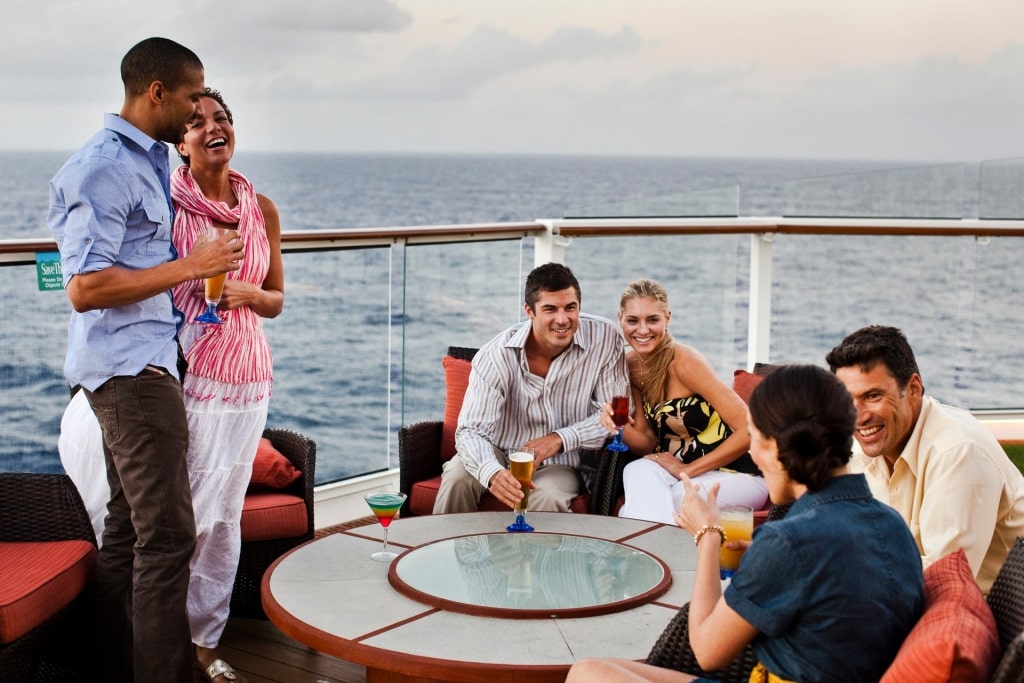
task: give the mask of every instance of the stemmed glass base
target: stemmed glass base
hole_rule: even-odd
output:
[[[619,452],[624,452],[629,450],[629,448],[622,440],[622,427],[620,427],[616,436],[612,443],[607,446],[608,450]]]
[[[205,311],[196,318],[196,321],[209,324],[223,324],[224,320],[219,317],[216,312],[217,307],[217,303],[207,303],[207,307]]]
[[[379,551],[371,554],[370,557],[371,559],[382,562],[389,562],[395,559],[398,555],[398,553],[391,551]]]
[[[533,532],[534,528],[525,522],[525,513],[516,513],[515,521],[507,527],[507,532]]]

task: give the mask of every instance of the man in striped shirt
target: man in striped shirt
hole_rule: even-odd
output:
[[[550,263],[535,268],[526,279],[524,310],[528,319],[512,326],[485,344],[475,356],[456,432],[456,455],[446,463],[433,513],[474,512],[485,489],[511,507],[525,495],[508,468],[508,453],[521,447],[534,448],[535,466],[529,509],[535,511],[568,511],[571,500],[581,492],[580,449],[601,447],[608,434],[599,421],[600,410],[613,396],[629,387],[622,342],[617,326],[608,319],[580,313],[581,292],[577,279],[565,265]]]

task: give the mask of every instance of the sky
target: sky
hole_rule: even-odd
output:
[[[124,93],[119,75],[120,58],[134,43],[153,34],[171,38],[193,49],[205,64],[206,84],[221,90],[233,111],[239,147],[254,151],[307,151],[377,153],[514,153],[949,161],[968,162],[1024,156],[1024,0],[300,0],[5,0],[0,27],[0,111],[8,124],[0,129],[0,149],[75,149],[102,124],[102,112],[119,111]]]

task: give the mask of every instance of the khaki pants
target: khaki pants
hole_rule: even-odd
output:
[[[568,512],[570,503],[580,492],[580,476],[576,469],[565,465],[547,465],[535,470],[533,481],[536,487],[530,492],[529,511],[543,511]],[[468,472],[460,456],[457,454],[444,464],[441,484],[435,503],[433,513],[438,514],[477,511],[480,498],[487,489]]]

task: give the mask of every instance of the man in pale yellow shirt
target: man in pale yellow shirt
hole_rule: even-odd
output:
[[[902,332],[894,327],[868,326],[849,335],[826,356],[826,362],[852,395],[858,415],[855,432],[856,444],[850,470],[864,472],[874,496],[897,510],[910,527],[925,565],[963,547],[982,593],[987,594],[1016,537],[1024,535],[1024,478],[987,428],[965,410],[943,404],[924,394],[924,387],[912,349]]]

